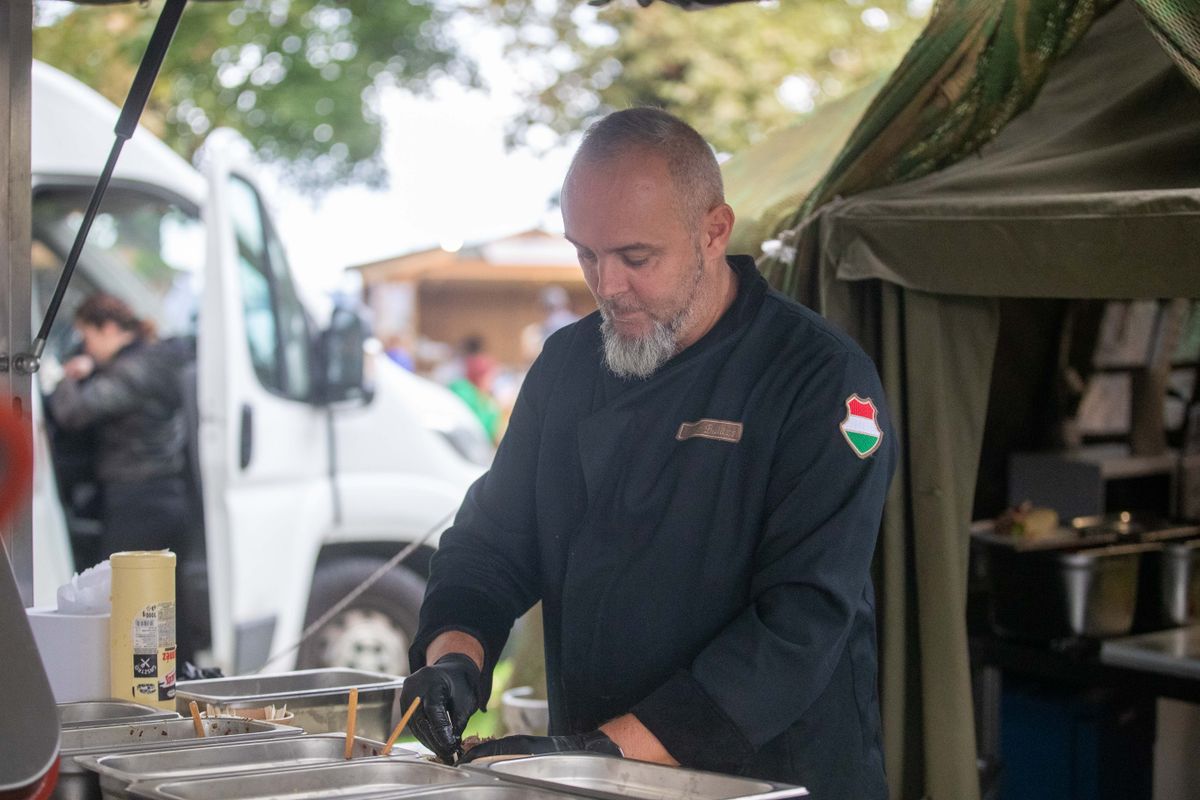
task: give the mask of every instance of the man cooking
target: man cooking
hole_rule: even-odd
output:
[[[818,798],[886,798],[876,684],[874,601],[869,569],[897,448],[874,365],[851,339],[810,311],[770,289],[749,257],[725,255],[734,220],[712,150],[694,130],[663,111],[641,108],[610,114],[587,131],[561,191],[564,225],[600,310],[552,335],[528,375],[491,470],[472,486],[435,556],[400,706],[422,699],[412,724],[420,740],[450,763],[460,759],[464,724],[489,698],[493,670],[514,620],[540,599],[543,603],[551,737],[507,737],[477,746],[463,760],[503,754],[588,751],[803,784]]]

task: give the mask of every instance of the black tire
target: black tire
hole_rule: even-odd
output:
[[[419,611],[425,588],[424,578],[401,565],[389,571],[301,645],[297,658],[297,668],[346,667],[400,675],[409,674],[407,650],[416,634]],[[306,616],[306,628],[378,569],[384,561],[367,557],[344,558],[321,565],[315,575]]]

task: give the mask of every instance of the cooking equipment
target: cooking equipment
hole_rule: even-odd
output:
[[[130,796],[150,800],[264,800],[282,797],[294,800],[335,796],[342,798],[359,798],[397,796],[406,791],[444,785],[464,786],[484,780],[464,770],[417,760],[378,758],[285,770],[220,777],[200,777],[188,779],[136,782],[129,787]]]
[[[978,563],[972,566],[989,582],[992,626],[999,634],[1037,640],[1077,637],[1107,638],[1126,635],[1132,630],[1151,630],[1186,624],[1196,619],[1200,598],[1200,525],[1174,523],[1150,514],[1121,512],[1099,516],[1077,517],[1051,537],[1033,541],[997,534],[990,522],[973,523],[971,531]]]
[[[755,779],[665,766],[602,755],[584,754],[558,754],[499,761],[481,765],[471,764],[464,768],[498,775],[506,779],[542,789],[573,792],[596,798],[637,798],[644,800],[770,800],[808,796],[804,788]]]
[[[1105,641],[1101,646],[1100,657],[1102,662],[1118,666],[1192,679],[1200,679],[1200,625]]]
[[[499,785],[481,785],[474,785],[436,788],[429,790],[390,796],[407,800],[564,800],[568,798],[577,799],[585,795],[569,794],[561,790],[535,789],[529,786]]]
[[[295,716],[291,723],[311,733],[345,732],[350,688],[358,688],[356,735],[383,741],[390,732],[392,704],[404,680],[399,677],[361,670],[329,668],[260,675],[179,682],[176,695],[176,710],[186,711],[188,701],[194,700],[203,705],[209,703],[230,709],[285,705]]]
[[[171,719],[178,719],[180,715],[172,711],[165,711],[126,701],[116,700],[88,701],[61,704],[57,706],[60,725],[64,728],[90,727]]]
[[[1128,634],[1133,624],[1140,562],[1143,555],[1162,546],[1154,544],[1123,544],[1069,551],[1054,550],[1025,553],[996,549],[990,554],[989,568],[992,584],[992,626],[1002,635],[1044,640],[1071,637],[1103,638]]]
[[[1188,625],[1200,620],[1200,538],[1180,541],[1164,541],[1157,550],[1144,555],[1140,576],[1135,629],[1145,631]]]
[[[46,789],[52,782],[59,749],[59,726],[55,715],[53,694],[33,637],[13,568],[10,564],[3,537],[7,531],[8,516],[26,497],[32,472],[32,454],[27,425],[8,409],[15,407],[0,395],[0,629],[3,633],[3,645],[0,649],[0,705],[0,740],[3,750],[0,760],[0,794],[17,798],[44,797]]]
[[[1071,519],[1071,528],[1086,537],[1098,535],[1115,534],[1123,539],[1131,538],[1136,541],[1171,541],[1200,536],[1200,525],[1173,522],[1152,514],[1125,511],[1102,515],[1078,517]]]
[[[105,800],[120,800],[130,797],[127,790],[133,782],[175,781],[203,776],[230,775],[329,763],[344,762],[344,734],[322,734],[279,739],[160,751],[123,753],[77,757],[77,761],[81,766],[98,774],[100,788]],[[382,746],[378,741],[357,737],[353,744],[353,758],[360,759],[378,756]],[[395,749],[392,758],[415,758],[415,754],[407,750]]]
[[[53,796],[62,800],[95,800],[101,796],[97,777],[77,762],[77,756],[123,752],[174,749],[295,736],[304,733],[301,729],[267,722],[237,719],[205,720],[206,738],[198,739],[191,719],[177,718],[159,721],[66,729],[61,733],[61,766],[59,782]]]

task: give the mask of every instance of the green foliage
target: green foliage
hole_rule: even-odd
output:
[[[381,157],[382,123],[379,114],[379,90],[393,84],[421,94],[443,75],[470,85],[476,82],[474,67],[445,33],[447,14],[430,0],[243,0],[243,2],[189,3],[165,61],[142,123],[189,159],[212,128],[226,126],[241,131],[261,158],[285,164],[287,177],[301,189],[317,192],[342,184],[385,185],[386,171]],[[130,5],[76,7],[62,15],[48,4],[39,6],[38,25],[34,32],[34,56],[70,73],[118,104],[123,102],[162,5],[157,1],[149,7]]]
[[[527,110],[516,119],[509,134],[515,141],[533,141],[542,125],[561,135],[583,128],[588,121],[611,110],[636,105],[657,105],[688,120],[719,150],[735,152],[825,101],[847,94],[895,65],[922,28],[927,7],[902,0],[782,0],[778,2],[746,3],[689,12],[659,2],[642,9],[630,0],[618,0],[598,10],[577,2],[553,3],[543,0],[491,0],[481,13],[506,30],[509,55],[539,76],[527,94]]]

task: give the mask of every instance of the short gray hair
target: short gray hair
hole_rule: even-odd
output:
[[[605,162],[641,149],[656,153],[665,159],[681,205],[680,212],[687,223],[698,221],[709,211],[724,202],[723,182],[719,166],[712,149],[698,132],[682,120],[663,110],[650,107],[636,107],[611,113],[589,127],[572,162],[571,168],[580,163],[596,164]]]

